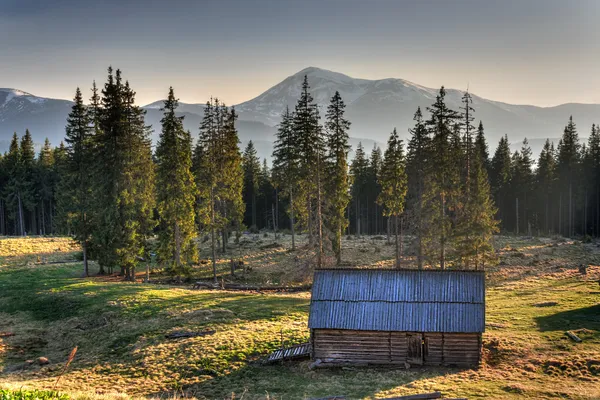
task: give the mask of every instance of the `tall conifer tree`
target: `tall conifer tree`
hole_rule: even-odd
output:
[[[387,148],[385,152],[379,180],[382,190],[377,202],[384,206],[384,212],[386,216],[392,217],[394,221],[396,250],[395,261],[396,268],[400,268],[400,258],[402,250],[401,238],[399,238],[400,221],[400,217],[404,211],[405,199],[407,188],[407,182],[403,144],[399,138],[396,129],[394,129],[388,141]]]
[[[162,128],[157,145],[156,153],[157,173],[157,207],[159,218],[159,257],[171,273],[176,275],[188,273],[190,265],[198,260],[197,248],[194,242],[196,231],[194,205],[196,193],[195,182],[191,172],[192,157],[191,152],[191,134],[183,128],[183,117],[176,116],[176,110],[179,104],[174,94],[173,88],[170,88],[168,96],[164,103],[163,109],[164,115],[161,121]]]
[[[343,233],[348,224],[345,212],[349,201],[349,190],[348,167],[347,157],[350,149],[348,131],[350,127],[350,122],[344,117],[345,105],[340,94],[336,91],[330,102],[327,112],[325,125],[328,135],[328,165],[327,172],[329,184],[327,192],[330,206],[329,218],[334,238],[332,242],[337,264],[341,265],[341,241]]]

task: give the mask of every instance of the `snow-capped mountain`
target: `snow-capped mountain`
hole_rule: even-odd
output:
[[[64,135],[64,128],[67,116],[72,105],[71,101],[38,97],[16,89],[0,88],[0,150],[5,150],[14,131],[22,135],[26,128],[30,130],[36,142],[43,143],[45,137],[49,137],[56,145]]]
[[[413,126],[413,116],[418,106],[427,115],[426,108],[433,103],[439,90],[425,87],[405,80],[392,78],[376,80],[356,79],[343,74],[313,67],[309,67],[287,78],[255,98],[236,106],[241,118],[262,122],[269,125],[275,125],[287,105],[292,111],[299,96],[304,75],[308,77],[311,94],[320,107],[323,116],[330,98],[338,89],[346,105],[346,115],[352,123],[350,135],[354,137],[369,138],[384,143],[392,129],[396,126],[401,136],[407,137],[409,128]],[[560,136],[569,116],[573,115],[582,136],[586,136],[593,122],[600,122],[600,104],[565,104],[548,108],[525,105],[513,105],[485,99],[472,93],[476,122],[482,119],[490,145],[494,147],[501,136],[508,134],[510,141],[519,141],[526,137],[532,139]],[[446,102],[451,109],[460,110],[463,91],[447,88]]]
[[[250,139],[256,143],[260,157],[269,157],[277,125],[286,106],[293,110],[299,96],[304,75],[308,77],[311,93],[324,118],[329,100],[337,89],[346,104],[346,115],[352,123],[350,134],[354,147],[360,139],[368,152],[376,143],[385,143],[390,132],[395,126],[403,137],[408,138],[408,130],[413,124],[413,114],[419,106],[427,117],[426,108],[433,103],[439,89],[427,88],[405,80],[392,78],[376,80],[358,79],[339,73],[313,67],[309,67],[285,79],[255,98],[235,106],[239,114],[238,129],[243,147]],[[515,105],[484,99],[472,93],[476,122],[483,120],[488,141],[492,150],[502,135],[507,134],[510,142],[517,143],[528,137],[536,157],[538,152],[537,143],[543,143],[543,138],[559,138],[570,115],[574,118],[582,138],[587,136],[592,123],[600,122],[600,104],[565,104],[548,108],[525,105]],[[47,136],[53,144],[58,144],[64,136],[64,128],[72,101],[43,98],[14,89],[0,89],[0,151],[4,151],[13,132],[21,134],[29,128],[36,142],[41,143]],[[185,115],[184,126],[196,136],[204,108],[203,104],[180,103],[179,114]],[[159,136],[162,101],[157,101],[143,107],[147,110],[146,122],[154,127],[154,137]],[[449,107],[458,110],[461,105],[462,90],[447,89],[446,101]]]

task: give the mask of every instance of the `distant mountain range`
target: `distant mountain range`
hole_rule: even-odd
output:
[[[433,102],[438,90],[424,87],[405,80],[392,78],[377,80],[356,79],[340,73],[309,67],[285,79],[255,98],[235,106],[239,114],[238,129],[243,146],[250,140],[254,140],[260,157],[270,157],[274,135],[282,112],[288,105],[292,111],[299,96],[303,77],[308,76],[311,92],[320,109],[323,117],[330,98],[337,89],[347,105],[346,115],[352,123],[350,134],[354,148],[360,140],[368,152],[376,145],[383,146],[394,126],[404,138],[408,137],[408,130],[413,124],[413,114],[419,105],[424,112]],[[534,155],[537,157],[545,138],[558,138],[571,114],[578,126],[582,138],[587,136],[592,124],[600,121],[600,105],[568,103],[552,107],[541,107],[526,105],[514,105],[485,99],[473,94],[476,121],[483,120],[488,142],[493,150],[501,136],[507,133],[514,149],[518,149],[524,137],[529,139]],[[29,128],[36,142],[41,143],[47,136],[54,145],[63,139],[66,117],[72,105],[71,101],[38,97],[15,89],[0,89],[0,150],[4,151],[13,132],[23,133],[25,129]],[[179,112],[185,116],[184,124],[196,137],[205,105],[180,103]],[[145,106],[147,123],[155,128],[154,137],[159,136],[162,101],[158,101]],[[447,88],[447,103],[449,107],[458,110],[463,91]]]

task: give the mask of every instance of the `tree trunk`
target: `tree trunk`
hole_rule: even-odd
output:
[[[256,195],[254,190],[253,189],[252,198],[252,205],[251,203],[252,211],[252,224],[254,228],[258,229],[257,225],[256,208]]]
[[[314,242],[313,233],[313,223],[312,219],[313,215],[312,210],[312,205],[310,197],[310,194],[307,194],[307,218],[308,238],[309,246],[312,246]]]
[[[87,252],[87,241],[84,240],[82,244],[83,262],[84,269],[83,273],[83,277],[88,277],[89,275],[89,270]]]
[[[558,217],[559,215],[558,227],[558,231],[559,235],[563,235],[562,224],[562,201],[562,192],[559,196],[559,210]]]
[[[395,231],[395,260],[396,258],[395,266],[397,269],[400,268],[400,255],[399,242],[398,221],[398,215],[394,215]]]
[[[446,238],[445,233],[446,235],[445,228],[445,197],[444,193],[441,193],[440,198],[441,211],[440,209],[441,217],[441,222],[442,226],[440,228],[440,267],[443,271],[445,268],[445,252]]]
[[[274,216],[275,236],[276,241],[278,238],[279,217],[279,204],[278,191],[279,190],[275,189],[275,201]]]
[[[360,228],[360,201],[357,196],[356,205],[356,236],[360,236],[361,233]]]
[[[18,208],[19,228],[19,235],[21,236],[25,236],[24,220],[23,209],[20,193],[19,193],[17,197],[18,197]]]
[[[296,250],[295,241],[295,215],[294,204],[293,189],[290,189],[290,208],[291,214],[290,212],[291,218],[291,225],[292,245],[292,250]]]
[[[218,282],[217,278],[216,263],[216,243],[215,220],[215,213],[214,192],[214,188],[211,187],[211,193],[210,198],[211,196],[211,239],[212,261],[213,277],[215,285]]]
[[[179,273],[179,270],[181,266],[181,250],[180,235],[179,226],[177,222],[175,222],[174,230],[175,242],[175,251],[174,258],[175,264],[177,268],[177,273]]]
[[[517,196],[516,201],[516,236],[519,236],[519,200]]]
[[[322,268],[323,243],[322,228],[322,211],[321,186],[320,155],[317,161],[317,219],[318,227],[317,225],[318,243],[318,247],[317,251],[318,253],[317,262],[318,268]]]
[[[391,222],[389,217],[387,217],[386,226],[387,224],[387,244],[390,245],[391,243],[391,228],[390,226]]]
[[[573,213],[572,206],[572,185],[570,181],[569,186],[569,235],[567,236],[572,237],[573,235],[573,228],[574,230],[573,221],[573,216],[572,211]]]

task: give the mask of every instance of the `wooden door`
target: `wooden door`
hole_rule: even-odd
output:
[[[423,339],[422,334],[418,333],[408,333],[407,336],[407,345],[408,349],[407,356],[407,361],[409,364],[422,365],[423,363]]]

